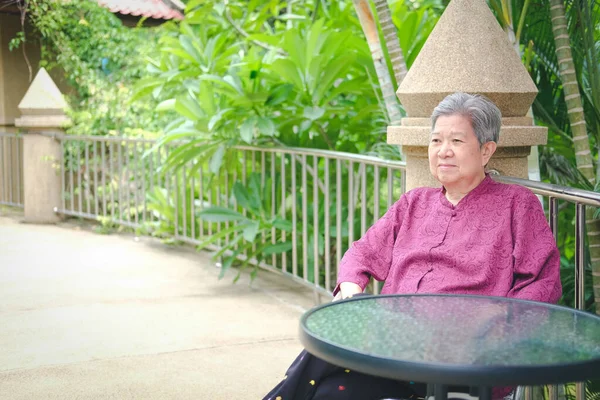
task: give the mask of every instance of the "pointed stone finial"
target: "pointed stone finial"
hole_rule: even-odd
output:
[[[504,117],[525,116],[538,91],[515,50],[484,0],[452,0],[441,17],[399,88],[397,93],[408,115],[412,117],[429,117],[433,109],[446,95],[458,91],[483,94],[492,100],[500,109]]]
[[[15,120],[15,126],[27,128],[59,128],[65,125],[69,121],[65,114],[67,104],[62,94],[52,79],[44,68],[41,68],[34,79],[18,107],[21,112],[22,117]]]
[[[401,126],[388,126],[388,143],[402,145],[406,158],[406,190],[421,186],[440,186],[430,174],[427,157],[427,149],[431,127],[430,115],[437,104],[449,94],[459,91],[485,95],[499,107],[503,116],[498,150],[490,161],[489,167],[509,176],[527,177],[527,158],[532,145],[545,144],[547,140],[547,131],[545,127],[533,126],[532,118],[525,116],[538,92],[535,84],[522,64],[519,56],[484,0],[452,0],[444,12],[397,91],[398,96],[408,115],[402,119]]]

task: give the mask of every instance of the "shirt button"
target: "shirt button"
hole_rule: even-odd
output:
[[[454,210],[451,215],[453,216],[451,217],[455,217],[457,214]]]

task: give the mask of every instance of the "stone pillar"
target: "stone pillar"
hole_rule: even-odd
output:
[[[527,158],[532,146],[547,143],[547,128],[534,126],[531,118],[526,115],[537,94],[537,89],[514,49],[484,0],[452,0],[441,17],[399,88],[397,94],[407,113],[407,118],[403,118],[400,126],[388,126],[388,143],[402,145],[406,158],[407,169],[406,184],[407,190],[421,186],[440,186],[438,182],[430,175],[427,157],[427,149],[431,127],[430,115],[437,104],[447,95],[458,91],[485,95],[499,107],[503,116],[498,149],[487,167],[496,170],[502,174],[524,178],[528,177]]]
[[[18,107],[22,116],[15,121],[15,125],[25,131],[23,142],[24,194],[24,206],[25,222],[36,223],[54,223],[59,221],[59,217],[54,211],[54,207],[61,207],[61,176],[62,150],[61,143],[51,136],[59,137],[65,134],[63,128],[69,121],[65,114],[67,105],[60,91],[43,67],[37,74]]]

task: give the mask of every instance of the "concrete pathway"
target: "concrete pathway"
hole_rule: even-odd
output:
[[[131,235],[101,235],[77,225],[43,226],[22,224],[16,216],[0,210],[0,399],[259,399],[282,378],[284,372],[301,348],[297,340],[298,322],[301,312],[313,306],[311,293],[278,276],[265,272],[250,286],[246,277],[234,285],[229,276],[219,281],[217,269],[206,254],[187,249],[170,247],[150,238],[136,238]]]

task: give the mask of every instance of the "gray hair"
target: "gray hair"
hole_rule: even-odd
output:
[[[481,146],[486,143],[492,141],[498,143],[501,124],[501,113],[498,107],[494,103],[484,96],[480,95],[474,95],[460,92],[456,92],[445,97],[437,106],[433,111],[431,118],[432,122],[432,130],[435,129],[436,122],[440,116],[461,115],[470,119],[472,127]]]

